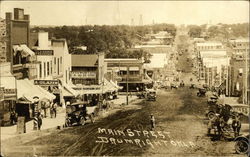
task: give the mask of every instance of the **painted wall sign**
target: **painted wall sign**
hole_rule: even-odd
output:
[[[72,71],[71,74],[71,78],[96,78],[96,72],[78,72]]]
[[[47,86],[54,85],[58,85],[58,81],[56,80],[34,80],[34,84],[36,85]]]
[[[34,50],[35,54],[38,55],[45,55],[45,56],[49,55],[50,56],[54,54],[53,50]]]

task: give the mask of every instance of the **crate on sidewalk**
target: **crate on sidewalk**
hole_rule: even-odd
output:
[[[19,134],[26,133],[26,126],[25,121],[25,117],[18,117],[17,122],[17,134]]]

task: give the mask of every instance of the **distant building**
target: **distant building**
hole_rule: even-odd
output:
[[[249,66],[248,66],[246,64],[246,57],[244,57],[244,58],[237,55],[234,55],[231,59],[230,63],[229,72],[229,82],[227,88],[227,92],[229,96],[235,96],[240,97],[240,101],[245,104],[249,103],[250,92],[249,87],[249,80],[250,76],[249,71]],[[249,58],[248,59],[248,65],[249,65]]]
[[[240,56],[246,55],[247,52],[249,55],[249,40],[248,38],[244,38],[242,39],[238,39],[230,40],[230,45],[233,50],[233,54],[236,55],[242,55]]]
[[[104,81],[104,75],[105,71],[104,62],[104,53],[101,53],[97,54],[82,54],[80,55],[72,54],[71,59],[72,65],[72,69],[70,73],[72,82],[75,86],[74,89],[79,91],[82,92],[82,96],[84,94],[100,94],[103,92],[102,89],[102,85]]]
[[[137,89],[142,90],[145,88],[145,84],[149,83],[149,80],[146,78],[145,77],[143,69],[143,61],[142,59],[122,58],[108,58],[110,59],[105,59],[105,63],[107,63],[107,73],[111,76],[113,80],[117,81],[118,85],[123,87],[121,91],[126,91],[127,89],[127,84],[128,82],[129,91],[137,91]]]

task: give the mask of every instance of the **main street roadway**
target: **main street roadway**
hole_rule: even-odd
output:
[[[172,90],[158,90],[157,100],[150,102],[145,100],[139,101],[121,108],[109,116],[100,120],[93,124],[88,124],[84,126],[77,126],[57,131],[41,132],[33,136],[31,135],[24,138],[15,138],[4,145],[10,149],[5,149],[5,155],[10,156],[28,156],[36,154],[46,156],[84,156],[91,155],[106,156],[110,155],[115,156],[125,155],[170,156],[176,155],[181,156],[191,155],[192,156],[223,155],[227,156],[234,155],[233,142],[221,141],[212,141],[206,135],[206,125],[205,121],[206,99],[202,98],[196,96],[196,90],[186,87]],[[154,115],[156,122],[155,130],[151,131],[150,119],[150,114]]]

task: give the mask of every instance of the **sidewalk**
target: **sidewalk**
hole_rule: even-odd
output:
[[[65,109],[61,108],[58,108],[58,113],[56,118],[52,118],[48,117],[47,118],[43,118],[41,130],[44,130],[52,128],[56,128],[58,126],[62,126],[65,122]],[[17,132],[17,125],[13,125],[11,126],[7,126],[1,127],[1,141],[9,138],[14,137],[19,134],[15,133]],[[26,122],[26,133],[36,132],[39,130],[33,130],[33,120],[29,120],[31,121]]]
[[[61,126],[65,124],[65,109],[64,109],[60,107],[59,106],[57,116],[56,118],[52,118],[48,117],[47,118],[43,118],[43,123],[41,129],[42,130],[50,129],[55,128],[55,129],[59,126]],[[14,137],[19,134],[16,134],[17,129],[17,125],[12,125],[14,126],[9,126],[1,127],[1,141]],[[126,104],[126,96],[122,95],[118,95],[118,99],[111,100],[112,106],[113,107],[117,105],[122,105],[123,103]],[[37,130],[33,130],[33,120],[32,120],[26,123],[26,133],[37,132]],[[138,98],[135,96],[129,96],[129,103],[130,103]]]

